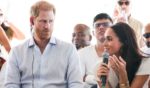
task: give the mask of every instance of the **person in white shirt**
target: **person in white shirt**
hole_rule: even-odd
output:
[[[144,54],[150,57],[150,23],[147,23],[145,26],[143,33],[143,39],[145,44],[146,45],[141,48],[142,52],[144,52]],[[150,88],[150,81],[149,82],[149,88]],[[150,77],[148,78],[150,79]]]
[[[143,39],[145,43],[145,46],[141,48],[142,51],[147,54],[150,55],[150,23],[146,24],[146,25],[143,32]]]
[[[96,70],[95,67],[97,64],[98,63],[102,61],[102,58],[101,57],[104,50],[103,46],[104,38],[104,34],[106,30],[107,27],[111,26],[113,22],[111,18],[108,14],[104,13],[101,13],[97,14],[94,18],[93,23],[94,29],[93,33],[96,38],[96,43],[93,47],[93,45],[80,49],[79,52],[78,51],[81,61],[82,65],[83,75],[84,76],[83,80],[85,84],[85,88],[89,88],[94,85],[97,84],[97,83],[95,75]]]

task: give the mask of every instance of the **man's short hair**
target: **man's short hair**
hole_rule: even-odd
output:
[[[42,10],[43,11],[48,11],[52,10],[55,15],[55,9],[54,5],[46,1],[42,1],[44,0],[40,1],[39,1],[32,5],[30,12],[31,16],[37,17],[38,16],[40,11]]]
[[[90,27],[85,24],[76,24],[74,27],[74,29],[87,29],[84,31],[87,31],[89,35],[91,35],[90,31]]]
[[[94,24],[97,20],[104,19],[109,19],[113,24],[113,21],[109,15],[105,13],[101,13],[97,14],[94,18],[93,22]]]

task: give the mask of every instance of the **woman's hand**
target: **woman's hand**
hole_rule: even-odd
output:
[[[98,84],[99,86],[102,86],[101,79],[100,78],[101,78],[101,76],[106,76],[106,78],[108,78],[107,76],[108,76],[108,73],[109,73],[109,68],[107,64],[103,63],[98,67],[98,70],[97,70],[97,77],[99,78],[97,80],[98,81]],[[107,79],[106,79],[107,80]],[[106,82],[107,82],[107,81]],[[106,84],[107,84],[107,83]]]
[[[0,43],[3,45],[7,52],[9,52],[11,48],[8,37],[7,36],[3,28],[0,26]]]
[[[114,55],[109,57],[111,58],[109,60],[111,68],[113,69],[118,76],[119,78],[119,82],[122,83],[126,83],[128,80],[126,69],[126,63],[121,56],[117,57]]]

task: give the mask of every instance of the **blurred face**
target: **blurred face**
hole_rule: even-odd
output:
[[[118,0],[117,4],[118,2],[118,8],[120,12],[125,11],[126,14],[131,14],[129,12],[130,6],[129,8],[130,2],[129,0]]]
[[[143,33],[144,40],[148,48],[149,47],[150,49],[150,24],[146,26],[144,30],[144,35]]]
[[[105,38],[104,39],[104,34],[107,28],[112,25],[111,21],[108,19],[99,19],[101,20],[97,20],[94,24],[95,31],[94,32],[94,36],[96,37],[97,41],[101,42],[102,44],[104,42]]]
[[[121,49],[122,44],[119,40],[119,39],[116,35],[114,31],[110,28],[108,28],[105,33],[105,40],[104,45],[105,49],[107,49],[110,55],[116,54],[114,55],[119,55],[120,47]]]
[[[75,44],[76,48],[79,49],[84,47],[90,45],[91,37],[91,36],[88,31],[87,29],[74,29],[74,33],[72,35],[72,43]]]
[[[33,28],[34,32],[34,37],[37,39],[43,40],[48,39],[51,37],[53,31],[54,19],[54,14],[52,10],[50,11],[40,11],[38,17],[37,17],[33,19],[34,23],[33,27],[34,26]]]

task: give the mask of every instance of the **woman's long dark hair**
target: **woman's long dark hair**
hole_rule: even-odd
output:
[[[115,33],[118,37],[120,42],[123,44],[121,48],[119,53],[122,54],[119,56],[123,56],[122,57],[126,62],[126,68],[128,76],[129,84],[130,82],[130,85],[133,80],[133,78],[134,78],[137,71],[141,63],[141,61],[144,56],[141,54],[137,44],[137,39],[134,31],[128,24],[124,23],[120,23],[122,22],[118,23],[112,26],[111,27]]]

